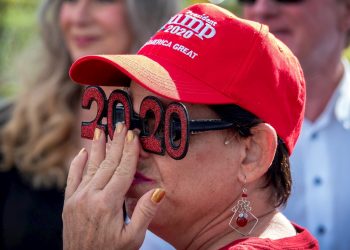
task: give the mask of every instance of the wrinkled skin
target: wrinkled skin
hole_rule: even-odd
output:
[[[153,189],[143,195],[138,202],[129,224],[124,224],[123,211],[123,203],[127,192],[132,182],[136,169],[140,147],[137,135],[131,131],[127,131],[124,125],[120,125],[121,127],[119,134],[115,129],[114,140],[106,147],[106,141],[104,133],[100,130],[100,136],[95,137],[92,143],[91,153],[88,155],[87,151],[83,149],[73,160],[70,168],[65,196],[65,201],[62,218],[64,226],[63,231],[64,249],[138,249],[142,244],[148,226],[156,212],[161,198],[156,201],[152,197]]]

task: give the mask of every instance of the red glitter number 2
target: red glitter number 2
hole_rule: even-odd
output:
[[[81,129],[81,137],[89,139],[93,139],[94,133],[95,128],[97,127],[102,130],[106,132],[106,125],[102,124],[102,120],[105,115],[105,109],[106,97],[103,91],[101,91],[101,88],[95,87],[89,87],[84,91],[82,101],[82,108],[85,109],[90,109],[93,101],[97,102],[97,113],[95,119],[89,122],[82,122]]]
[[[146,151],[162,155],[165,155],[165,149],[171,157],[178,160],[183,158],[186,154],[188,149],[189,139],[188,116],[186,108],[180,103],[172,103],[166,108],[165,117],[162,103],[155,97],[149,96],[144,98],[140,106],[140,116],[142,124],[142,129],[140,137],[141,144]],[[89,139],[93,138],[95,128],[97,127],[103,130],[112,140],[116,122],[124,121],[128,130],[131,126],[133,114],[131,99],[125,91],[119,90],[113,91],[107,100],[102,88],[93,86],[88,88],[84,91],[82,101],[82,108],[86,109],[90,109],[93,101],[97,102],[97,111],[95,119],[89,122],[82,122],[81,129],[81,137]],[[103,117],[107,117],[107,124],[102,124]]]

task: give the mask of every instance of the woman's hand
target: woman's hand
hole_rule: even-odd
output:
[[[148,226],[155,214],[159,203],[165,195],[164,190],[161,189],[151,190],[142,196],[139,200],[129,224],[125,224],[123,214],[123,203],[127,192],[132,182],[136,169],[139,156],[140,145],[136,134],[127,130],[124,124],[118,123],[113,139],[109,148],[106,154],[106,141],[105,136],[102,130],[96,129],[89,157],[86,150],[82,149],[72,162],[70,167],[65,195],[65,200],[63,212],[63,233],[64,249],[68,250],[85,249],[138,249],[142,244]]]

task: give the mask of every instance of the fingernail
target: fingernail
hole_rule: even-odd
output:
[[[161,188],[157,188],[153,193],[151,199],[154,203],[158,203],[164,198],[165,194],[165,190]]]
[[[120,133],[122,131],[123,127],[124,124],[120,122],[119,121],[116,125],[116,129],[117,133]]]
[[[87,149],[83,148],[79,151],[78,155],[82,154],[83,153],[87,151],[85,150]]]
[[[132,132],[130,129],[127,133],[127,142],[131,142],[133,140],[134,136],[133,130]]]
[[[102,132],[99,128],[95,128],[94,132],[94,136],[93,140],[97,141],[97,139],[98,141],[100,137]]]

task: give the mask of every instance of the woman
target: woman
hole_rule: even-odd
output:
[[[65,1],[61,0],[45,0],[39,10],[42,49],[36,49],[40,54],[33,59],[23,59],[26,71],[19,74],[22,79],[24,90],[13,105],[2,112],[1,117],[12,115],[0,129],[0,150],[2,154],[0,165],[2,172],[0,176],[1,192],[0,249],[18,249],[33,246],[37,249],[62,249],[61,237],[63,197],[62,193],[67,176],[69,163],[75,151],[87,142],[77,138],[79,116],[85,119],[90,115],[83,112],[79,115],[79,102],[82,88],[72,84],[67,72],[72,62],[80,56],[96,53],[125,53],[136,52],[137,48],[172,15],[178,10],[178,2],[158,0],[147,1],[137,0],[120,1],[86,0]]]
[[[238,18],[228,11],[211,4],[198,4],[185,9],[169,20],[142,48],[137,55],[93,56],[84,57],[75,62],[69,72],[73,80],[82,84],[114,86],[131,86],[128,93],[117,90],[104,102],[102,90],[91,86],[84,95],[83,102],[94,99],[101,106],[108,102],[106,127],[99,123],[94,133],[91,153],[83,148],[72,162],[68,177],[63,214],[65,249],[136,249],[141,245],[147,228],[179,249],[318,249],[318,243],[307,230],[292,223],[278,211],[278,207],[285,204],[290,193],[291,185],[289,159],[299,134],[304,112],[305,84],[299,63],[286,46],[269,33],[266,26]],[[123,201],[132,220],[126,225],[123,220]],[[106,133],[113,139],[106,151]],[[141,130],[140,136],[131,129]]]

